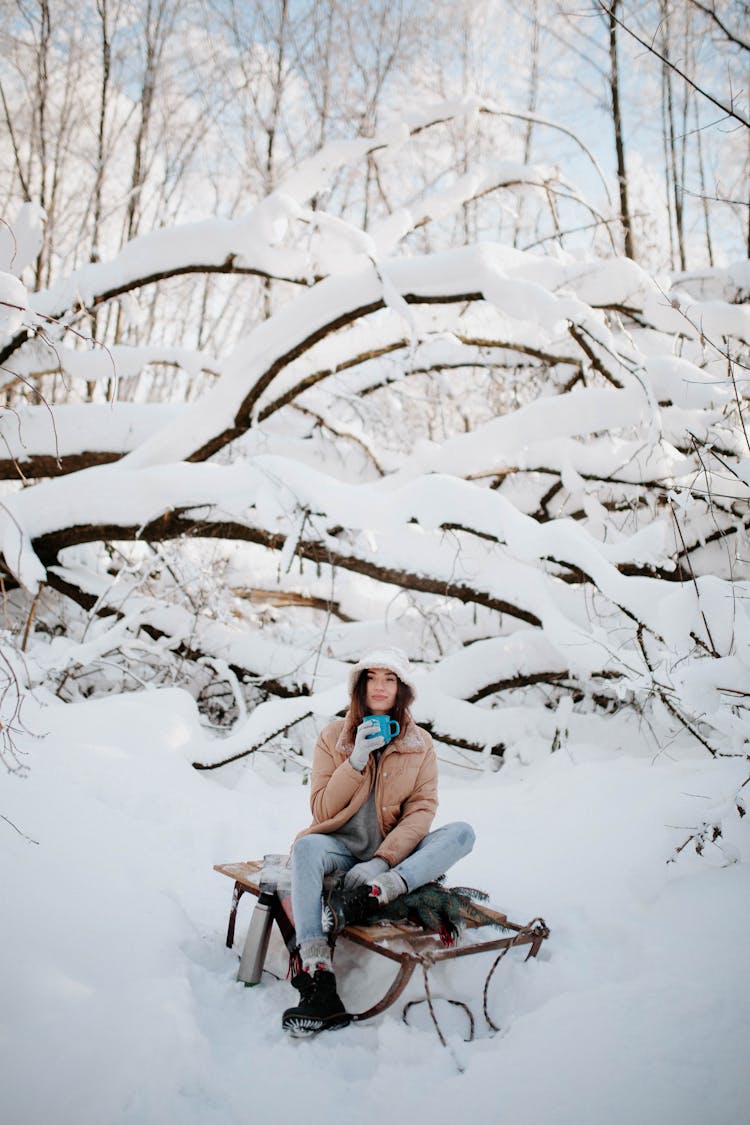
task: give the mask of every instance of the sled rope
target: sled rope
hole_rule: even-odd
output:
[[[486,978],[483,990],[483,1012],[489,1028],[494,1032],[498,1032],[502,1030],[490,1017],[488,1009],[488,991],[491,979],[498,965],[508,952],[525,937],[546,935],[548,931],[546,924],[541,917],[536,917],[519,930],[509,945],[500,952],[493,963]]]
[[[434,963],[430,956],[425,956],[420,959],[425,991],[425,997],[412,1000],[405,1005],[402,1014],[403,1021],[408,1025],[408,1012],[412,1007],[423,1003],[427,1003],[431,1019],[442,1046],[449,1051],[459,1073],[464,1073],[465,1068],[458,1059],[452,1047],[448,1042],[442,1031],[434,1007],[429,982],[429,969]],[[471,1042],[474,1037],[475,1024],[473,1015],[469,1007],[464,1002],[447,998],[447,1002],[452,1005],[463,1009],[469,1019],[469,1036],[464,1042]]]

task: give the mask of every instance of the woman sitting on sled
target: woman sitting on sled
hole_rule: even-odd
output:
[[[472,850],[475,834],[469,825],[457,821],[430,832],[437,807],[437,764],[431,736],[414,723],[408,710],[415,697],[414,679],[405,653],[390,647],[367,653],[349,672],[350,705],[345,718],[332,721],[321,732],[314,752],[311,783],[312,824],[297,836],[292,853],[292,906],[298,946],[292,983],[300,994],[299,1003],[283,1013],[283,1028],[297,1036],[345,1026],[351,1019],[337,993],[332,963],[332,948],[325,931],[322,906],[323,880],[335,871],[344,873],[342,903],[346,922],[353,923],[377,913],[378,907],[443,875],[449,867]]]

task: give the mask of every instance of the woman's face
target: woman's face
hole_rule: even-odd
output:
[[[388,714],[395,704],[398,687],[398,678],[391,670],[380,668],[373,668],[367,670],[366,702],[369,714]]]

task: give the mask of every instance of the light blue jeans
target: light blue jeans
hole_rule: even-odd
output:
[[[322,938],[322,889],[324,877],[335,871],[347,871],[360,862],[334,834],[309,833],[295,841],[292,853],[292,908],[298,945],[302,942]],[[430,832],[410,855],[392,868],[404,881],[410,892],[446,873],[449,868],[472,850],[475,839],[474,831],[467,823],[453,822]]]

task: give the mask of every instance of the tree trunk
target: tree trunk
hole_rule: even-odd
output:
[[[39,7],[40,19],[39,41],[37,56],[36,93],[37,102],[36,113],[36,126],[38,130],[39,159],[40,163],[40,177],[39,198],[41,207],[46,210],[47,202],[47,159],[46,116],[48,92],[48,63],[51,35],[51,20],[48,0],[41,0]],[[45,255],[45,248],[43,244],[37,259],[35,270],[35,283],[38,289],[43,286]]]
[[[617,45],[617,26],[616,16],[619,0],[613,0],[608,12],[609,34],[610,80],[611,105],[614,126],[621,222],[623,230],[625,255],[632,260],[636,258],[628,195],[628,188],[620,97]]]
[[[109,0],[97,0],[96,6],[100,21],[102,77],[101,81],[99,115],[97,138],[97,153],[93,203],[90,261],[96,261],[100,259],[99,244],[103,199],[106,125],[111,74],[112,49],[110,37],[109,14]]]
[[[675,227],[680,269],[686,270],[686,258],[684,234],[683,203],[683,188],[677,151],[674,99],[672,80],[672,68],[670,60],[670,33],[669,10],[667,0],[661,0],[663,73],[664,73],[665,109],[667,129],[667,150],[668,160],[667,173],[671,183],[674,211]]]

